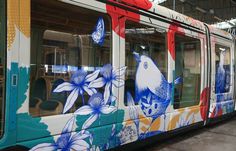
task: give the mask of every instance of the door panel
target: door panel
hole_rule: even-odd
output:
[[[211,77],[212,81],[211,86],[211,102],[210,106],[209,117],[212,118],[221,116],[225,114],[231,113],[234,109],[234,102],[233,97],[234,87],[233,89],[234,82],[233,78],[234,76],[233,67],[234,53],[232,50],[232,45],[231,41],[216,37],[212,36],[211,38],[212,52],[212,73]]]
[[[208,91],[207,82],[207,62],[206,37],[204,34],[191,31],[183,28],[176,25],[171,25],[169,32],[169,49],[172,50],[171,56],[169,60],[174,61],[172,67],[173,77],[173,90],[172,107],[169,114],[166,116],[169,116],[169,122],[167,120],[168,130],[172,130],[183,127],[187,126],[206,120],[206,116],[207,104],[208,101],[207,96]],[[181,83],[175,83],[174,80],[180,79],[181,77]],[[170,45],[174,42],[174,46]]]
[[[127,68],[124,79],[125,79],[125,86],[120,93],[122,99],[119,108],[124,109],[125,115],[123,124],[125,129],[131,129],[134,135],[132,140],[128,140],[124,143],[130,142],[157,134],[165,131],[165,113],[170,103],[170,96],[171,90],[166,85],[156,91],[155,90],[160,84],[161,80],[168,85],[167,79],[168,77],[168,66],[167,59],[168,61],[167,40],[166,28],[142,21],[148,19],[142,16],[140,21],[128,17],[120,19],[120,24],[125,26],[125,30],[122,30],[125,39],[120,38],[121,62],[121,66],[126,66]]]

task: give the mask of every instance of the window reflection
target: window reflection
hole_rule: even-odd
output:
[[[198,105],[200,100],[200,94],[201,82],[200,84],[201,78],[200,79],[201,73],[201,57],[201,45],[200,40],[182,35],[177,34],[175,37],[175,51],[176,55],[175,66],[175,80],[177,77],[181,77],[183,82],[180,84],[175,85],[174,94],[174,107],[175,109]]]
[[[134,52],[138,53],[141,57],[141,55],[145,55],[151,58],[157,66],[160,71],[161,71],[165,78],[167,77],[167,59],[166,38],[166,34],[164,30],[159,29],[149,26],[130,21],[126,21],[125,40],[126,41],[125,48],[125,54],[126,52],[125,64],[127,67],[125,78],[125,97],[124,102],[126,106],[127,104],[127,93],[130,93],[134,99],[134,101],[136,96],[135,91],[135,78],[137,65],[137,61],[135,59],[133,52]],[[134,104],[138,104],[138,100],[136,100]]]
[[[69,91],[54,91],[58,86],[66,82],[73,83],[78,85],[80,80],[101,67],[106,64],[111,64],[112,60],[111,47],[111,26],[110,19],[107,15],[94,11],[54,1],[47,3],[36,0],[32,2],[32,11],[31,18],[32,16],[31,29],[31,54],[30,97],[30,113],[34,116],[44,116],[62,114],[67,99],[76,89],[72,89]],[[79,95],[74,104],[66,113],[73,112],[89,100],[88,90],[81,93],[78,91]],[[93,32],[97,32],[96,28],[99,19],[104,21],[104,38],[102,43],[96,43],[92,37]],[[105,91],[102,89],[98,89],[99,92]],[[43,6],[43,10],[39,9]]]
[[[215,65],[216,69],[215,84],[215,92],[218,93],[222,93],[229,92],[230,86],[230,52],[230,48],[217,44],[215,46]]]

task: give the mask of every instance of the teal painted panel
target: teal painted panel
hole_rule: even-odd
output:
[[[122,130],[123,126],[121,123],[117,124],[117,119],[123,122],[124,118],[124,111],[122,110],[117,110],[116,112],[108,114],[109,115],[101,115],[99,119],[94,122],[88,130],[92,135],[93,139],[91,146],[91,147],[95,148],[99,147],[101,149],[99,150],[104,150],[108,149],[113,148],[119,145],[120,143],[119,139],[117,138],[120,131]],[[82,128],[82,126],[84,123],[89,117],[90,116],[77,116],[76,119],[76,123],[78,127],[76,130],[76,131],[80,131]]]
[[[20,67],[19,70],[19,77],[18,88],[19,86],[18,91],[19,91],[18,96],[18,104],[17,108],[19,109],[22,105],[26,99],[27,95],[26,97],[26,93],[29,87],[29,79],[30,69],[25,67]]]
[[[32,148],[38,144],[45,143],[45,142],[48,143],[53,143],[54,142],[52,138],[53,137],[45,137],[47,138],[42,138],[33,140],[25,141],[18,143],[16,144],[19,145],[24,146],[28,148]]]
[[[17,115],[18,120],[17,133],[17,141],[24,141],[28,140],[41,138],[44,137],[51,137],[51,139],[53,138],[50,136],[50,132],[46,129],[49,127],[45,124],[41,122],[41,118],[35,118],[31,117],[28,113],[22,113]]]
[[[17,99],[14,99],[13,95],[10,94],[11,88],[11,78],[12,72],[11,70],[7,70],[6,79],[6,97],[5,114],[5,125],[4,134],[0,141],[0,149],[13,145],[16,143],[16,122],[15,124],[16,118],[15,119],[16,111],[16,107],[13,106],[17,104],[11,102]],[[12,63],[13,71],[17,71],[16,70],[18,66],[17,63]]]
[[[109,148],[110,144],[114,144],[113,145],[115,144],[115,139],[111,136],[112,132],[112,125],[106,125],[108,126],[99,127],[95,128],[90,131],[93,137],[93,141],[92,145],[95,146],[99,146],[100,148],[104,148],[104,149],[108,146]]]
[[[116,123],[116,120],[117,112],[113,112],[115,113],[111,113],[106,115],[104,114],[100,116],[100,126],[106,125],[110,125]]]
[[[123,123],[124,119],[124,110],[118,110],[117,113],[117,122],[115,123]]]
[[[10,130],[15,130],[16,128],[16,112],[17,100],[17,96],[18,92],[17,89],[17,85],[14,86],[11,80],[9,84],[8,82],[10,89],[10,95],[9,100],[8,100],[10,105],[9,112],[10,126],[9,124]],[[11,66],[11,71],[9,71],[10,73],[10,79],[14,76],[18,76],[18,63],[12,63]]]
[[[76,123],[77,127],[76,131],[80,131],[81,130],[83,125],[88,118],[91,116],[89,115],[79,115],[77,116],[76,117]],[[91,128],[100,126],[99,125],[99,120],[96,120],[90,127]]]

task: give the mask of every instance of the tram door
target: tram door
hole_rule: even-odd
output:
[[[164,113],[158,113],[151,109],[149,105],[141,101],[142,97],[150,103],[151,95],[150,91],[146,91],[146,93],[139,91],[141,85],[144,86],[150,84],[150,80],[160,76],[166,79],[168,78],[168,64],[167,37],[167,33],[166,24],[161,22],[157,20],[153,20],[153,22],[148,22],[144,15],[142,20],[140,20],[126,16],[127,17],[120,18],[119,23],[121,27],[120,48],[120,66],[126,66],[126,71],[124,75],[124,88],[121,87],[119,93],[119,108],[123,109],[125,112],[123,123],[127,129],[132,129],[134,137],[130,140],[124,143],[128,143],[134,141],[140,137],[147,135],[152,135],[160,131],[164,131],[165,126],[163,121],[159,126],[151,127],[153,115],[154,116],[160,115],[157,121],[160,120],[164,121]],[[156,72],[158,69],[159,76],[151,72]],[[147,73],[146,69],[151,71]]]
[[[233,64],[234,56],[233,45],[232,41],[224,38],[219,37],[212,35],[211,38],[212,55],[211,66],[212,70],[211,79],[211,96],[210,103],[209,118],[213,118],[217,117],[233,112],[235,102],[233,98],[234,87],[234,79]]]

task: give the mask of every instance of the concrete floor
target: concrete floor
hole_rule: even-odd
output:
[[[142,151],[236,151],[236,117],[231,119],[209,127],[203,128],[197,130],[191,131],[187,133],[178,135],[177,137],[167,139],[157,144],[153,144],[145,147]]]

